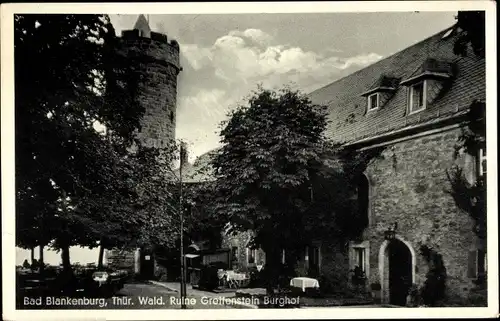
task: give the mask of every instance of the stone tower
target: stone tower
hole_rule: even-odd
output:
[[[119,50],[130,62],[139,74],[137,102],[146,110],[141,123],[141,131],[137,134],[140,141],[148,147],[163,147],[170,140],[175,140],[177,81],[177,76],[181,70],[179,62],[179,44],[174,40],[169,41],[166,35],[151,31],[149,24],[144,15],[140,15],[133,29],[123,31]]]
[[[127,58],[135,71],[139,76],[136,89],[137,95],[137,102],[145,111],[141,124],[141,130],[137,133],[137,137],[143,145],[150,147],[162,147],[175,139],[177,82],[177,76],[182,69],[179,63],[179,46],[176,40],[169,41],[166,35],[151,31],[149,24],[144,15],[140,15],[132,30],[123,31],[119,46],[116,50]],[[151,279],[154,272],[157,267],[153,254],[149,251],[137,249],[136,251],[130,251],[110,250],[106,251],[106,257],[107,265],[116,269],[125,269],[144,278]]]

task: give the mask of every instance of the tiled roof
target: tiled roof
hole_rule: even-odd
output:
[[[485,59],[476,56],[470,51],[467,57],[456,56],[453,52],[453,47],[457,34],[447,37],[442,37],[450,28],[441,32],[378,62],[308,94],[313,103],[327,105],[329,109],[329,117],[330,123],[327,130],[328,137],[337,142],[348,143],[399,129],[461,113],[471,105],[474,100],[485,100]],[[407,110],[407,87],[399,85],[395,93],[386,104],[377,110],[367,113],[367,98],[361,95],[369,91],[385,74],[395,78],[407,79],[423,68],[434,68],[429,59],[435,59],[438,63],[437,68],[448,68],[450,62],[454,65],[456,74],[449,87],[427,106],[424,111],[408,115]]]

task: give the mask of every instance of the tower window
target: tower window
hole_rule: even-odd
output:
[[[426,85],[425,81],[424,81],[410,87],[409,104],[409,110],[410,114],[413,113],[423,110],[426,108],[426,95],[425,88],[426,90]]]
[[[374,93],[368,97],[368,111],[370,111],[378,108],[379,106],[379,93]]]
[[[174,114],[172,110],[170,113],[170,120],[173,124],[174,120]]]

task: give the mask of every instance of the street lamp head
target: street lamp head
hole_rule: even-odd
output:
[[[390,226],[388,228],[385,232],[384,230],[384,238],[387,240],[391,240],[395,239],[397,227],[397,221]]]

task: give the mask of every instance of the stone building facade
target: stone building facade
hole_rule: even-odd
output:
[[[235,234],[224,234],[222,245],[223,248],[227,248],[231,250],[231,259],[230,266],[236,270],[247,270],[259,266],[263,266],[266,261],[265,252],[259,248],[255,248],[251,245],[252,237],[252,230]]]
[[[465,57],[454,56],[453,47],[457,32],[454,26],[310,94],[312,102],[329,106],[331,124],[328,130],[331,139],[357,151],[382,148],[381,156],[371,160],[360,180],[359,190],[364,190],[367,198],[364,210],[369,222],[361,239],[348,243],[344,271],[353,270],[357,265],[365,273],[367,288],[380,289],[380,300],[385,303],[406,304],[406,297],[412,284],[422,288],[431,267],[422,253],[422,247],[430,248],[441,256],[447,274],[446,287],[448,296],[467,297],[479,274],[485,270],[482,242],[473,231],[474,222],[467,213],[460,210],[449,192],[451,187],[447,174],[455,165],[462,169],[469,182],[474,182],[479,175],[484,175],[485,146],[472,153],[466,153],[460,148],[459,137],[469,124],[467,116],[473,108],[483,108],[485,99],[485,59],[470,53]],[[339,248],[322,245],[321,249],[322,265],[320,269],[323,274],[339,269],[339,258],[332,263],[326,258]]]
[[[143,145],[160,148],[166,146],[174,141],[176,124],[177,76],[181,70],[179,59],[179,46],[176,40],[168,40],[166,35],[151,31],[149,24],[144,15],[140,15],[132,30],[126,30],[122,32],[121,40],[116,50],[127,58],[134,67],[134,72],[139,75],[136,89],[137,95],[136,101],[145,111],[137,137]],[[157,268],[154,254],[144,249],[138,249],[132,252],[126,251],[110,250],[106,251],[106,261],[109,266],[122,269],[133,269],[133,273],[140,274],[146,278],[151,278]]]

